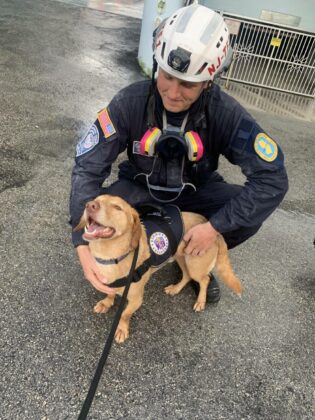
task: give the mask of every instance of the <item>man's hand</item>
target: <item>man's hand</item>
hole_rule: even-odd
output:
[[[101,292],[105,293],[109,295],[115,295],[115,289],[107,286],[106,285],[107,280],[100,272],[95,260],[90,251],[89,247],[85,245],[81,245],[76,248],[79,258],[85,277],[94,287],[96,289]]]
[[[194,256],[198,255],[200,256],[204,255],[207,250],[212,246],[213,246],[217,237],[218,233],[212,226],[210,222],[205,222],[207,223],[202,223],[195,226],[188,230],[183,239],[187,244],[184,250],[185,254]]]

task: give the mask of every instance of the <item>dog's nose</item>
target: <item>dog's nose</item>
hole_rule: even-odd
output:
[[[90,212],[92,213],[100,209],[100,204],[95,200],[93,201],[91,201],[86,204],[86,209]]]

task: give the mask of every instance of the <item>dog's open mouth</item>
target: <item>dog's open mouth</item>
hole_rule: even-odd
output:
[[[85,231],[83,237],[84,239],[89,240],[100,238],[106,238],[108,239],[112,237],[115,233],[115,229],[109,226],[104,226],[98,223],[94,220],[90,218],[89,219],[85,227]]]

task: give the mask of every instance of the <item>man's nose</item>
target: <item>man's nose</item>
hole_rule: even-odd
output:
[[[91,201],[86,204],[86,208],[88,212],[93,213],[100,209],[100,205],[96,200],[92,200],[94,201]]]
[[[180,86],[177,80],[172,80],[171,84],[170,85],[168,90],[168,94],[169,98],[173,99],[177,99],[180,95]]]

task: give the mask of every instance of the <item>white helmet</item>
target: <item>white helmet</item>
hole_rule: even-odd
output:
[[[221,15],[206,7],[196,4],[179,9],[171,16],[161,23],[154,33],[153,49],[156,60],[159,66],[168,73],[180,79],[191,82],[199,82],[213,79],[215,75],[222,71],[228,55],[229,47],[229,35],[227,27]]]

